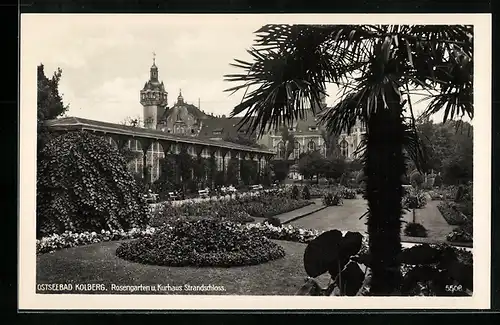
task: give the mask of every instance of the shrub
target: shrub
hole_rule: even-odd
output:
[[[264,222],[264,223],[269,224],[275,227],[281,227],[282,224],[280,219],[276,217],[268,217]]]
[[[463,243],[468,243],[473,242],[473,238],[472,233],[470,233],[466,231],[460,227],[459,227],[457,228],[456,228],[446,236],[446,240],[450,242]]]
[[[291,198],[295,200],[298,200],[299,198],[299,193],[300,195],[298,187],[295,184],[292,188]]]
[[[196,266],[200,267],[213,266],[225,267],[251,265],[259,264],[284,257],[285,253],[281,247],[266,238],[255,233],[244,229],[237,225],[229,222],[219,222],[212,220],[200,220],[196,221],[179,221],[165,227],[148,237],[138,239],[134,241],[122,244],[116,251],[117,256],[130,261],[146,264],[169,266]]]
[[[441,176],[442,175],[436,175],[435,177],[433,186],[436,187],[441,187],[443,184],[443,180]]]
[[[404,232],[406,236],[415,237],[427,237],[427,232],[426,228],[422,225],[418,223],[413,223],[413,222],[407,224],[404,230]]]
[[[415,170],[415,171],[412,172],[410,176],[410,180],[411,184],[417,186],[415,187],[420,187],[423,183],[424,182],[424,178],[422,174]]]
[[[305,200],[310,200],[311,198],[311,196],[310,191],[308,186],[306,186],[308,185],[304,186],[302,193],[302,198]]]
[[[360,184],[365,181],[366,181],[366,178],[363,171],[361,169],[361,172],[360,170],[356,176],[356,180],[355,178],[356,183]]]
[[[120,152],[102,138],[84,131],[67,133],[53,139],[42,149],[38,158],[37,167],[37,236],[41,236],[68,231],[91,231],[105,229],[130,229],[134,227],[142,227],[147,223],[148,207],[143,197],[143,193],[139,189],[133,175],[128,171],[126,162]]]
[[[426,194],[424,191],[415,190],[412,188],[404,188],[404,195],[402,201],[403,208],[412,209],[420,209],[425,207],[427,203]]]
[[[445,220],[446,220],[448,224],[453,225],[459,225],[463,224],[467,222],[467,218],[464,214],[460,212],[456,203],[448,201],[444,201],[446,202],[441,202],[437,207],[440,212]]]
[[[340,195],[341,195],[343,199],[355,199],[356,197],[356,192],[355,190],[343,187],[340,191]]]
[[[323,204],[327,206],[334,206],[341,205],[343,202],[341,195],[340,195],[337,193],[328,193],[324,195],[322,199]]]

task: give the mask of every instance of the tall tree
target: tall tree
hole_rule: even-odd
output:
[[[266,25],[258,30],[255,45],[249,50],[254,62],[235,60],[233,66],[243,69],[242,73],[227,75],[225,79],[241,83],[227,90],[233,92],[251,87],[256,90],[246,92],[241,102],[234,108],[232,115],[245,113],[244,123],[252,130],[263,130],[266,125],[276,127],[285,121],[288,126],[298,119],[303,119],[307,109],[320,107],[321,96],[326,94],[326,83],[335,83],[340,89],[340,101],[320,114],[320,119],[331,133],[340,133],[344,130],[351,131],[358,119],[367,126],[367,137],[364,142],[364,173],[367,177],[366,195],[370,212],[368,216],[369,251],[372,257],[371,295],[392,295],[398,291],[401,277],[400,263],[398,257],[401,251],[400,233],[402,209],[402,177],[405,172],[405,153],[413,158],[419,168],[423,154],[415,128],[412,107],[412,93],[417,88],[434,91],[425,115],[429,115],[444,109],[444,120],[467,114],[473,117],[473,55],[472,26],[437,25]]]
[[[326,148],[326,156],[329,157],[336,157],[340,156],[339,148],[338,143],[338,138],[335,133],[328,132],[327,130],[323,129],[321,131],[321,135],[325,144]]]
[[[61,95],[59,92],[59,85],[63,71],[59,67],[53,74],[51,78],[47,77],[44,70],[44,65],[40,64],[37,68],[37,135],[38,133],[37,142],[38,151],[42,150],[44,146],[50,139],[50,134],[44,126],[45,121],[59,117],[66,113],[69,108],[69,105],[65,105]]]

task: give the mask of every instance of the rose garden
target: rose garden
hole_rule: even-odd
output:
[[[169,201],[152,204],[146,202],[134,177],[127,169],[121,154],[99,137],[84,133],[72,133],[51,140],[41,153],[39,164],[38,203],[37,283],[92,283],[120,285],[156,285],[160,283],[200,285],[210,283],[225,287],[219,294],[270,295],[320,294],[359,295],[369,293],[369,258],[366,235],[366,210],[362,172],[348,184],[291,184],[199,200]],[[404,278],[400,294],[467,295],[472,289],[472,254],[466,247],[472,243],[471,186],[426,186],[420,183],[421,175],[413,174],[413,186],[408,186],[401,205],[408,210],[403,214],[401,233],[404,248],[401,255]],[[463,289],[451,292],[445,289],[452,285]],[[54,192],[54,188],[64,189],[63,193]],[[338,281],[330,282],[343,277],[343,287]],[[105,155],[106,159],[97,160],[98,155]]]

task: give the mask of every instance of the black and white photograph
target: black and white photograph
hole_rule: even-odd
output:
[[[159,15],[21,14],[20,197],[19,305],[32,309],[341,309],[490,308],[490,213],[491,17],[485,14],[443,15],[254,15],[167,14]]]

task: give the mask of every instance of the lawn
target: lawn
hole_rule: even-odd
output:
[[[286,250],[286,256],[281,259],[254,266],[223,268],[167,267],[144,265],[126,261],[115,256],[115,251],[121,242],[114,241],[61,250],[53,253],[37,256],[37,284],[44,283],[87,283],[104,284],[108,290],[106,293],[115,293],[124,294],[133,292],[111,291],[111,285],[132,285],[155,286],[160,285],[173,287],[188,284],[195,286],[204,285],[223,286],[226,291],[202,291],[180,292],[172,291],[140,292],[142,294],[149,293],[216,294],[239,295],[294,295],[304,282],[306,275],[303,266],[303,254],[306,244],[283,241],[276,241]],[[37,291],[37,293],[56,293],[54,292],[45,292]],[[71,293],[92,293],[74,291]]]

